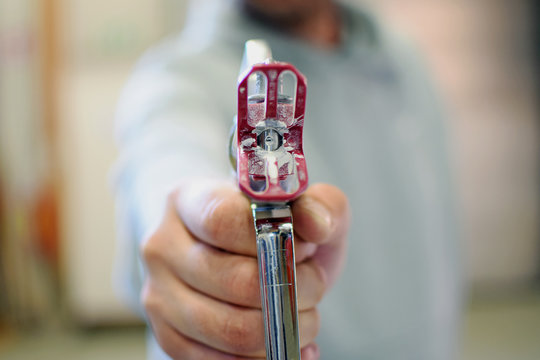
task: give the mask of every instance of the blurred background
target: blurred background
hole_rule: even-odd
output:
[[[118,95],[137,58],[151,45],[182,28],[186,0],[0,0],[0,359],[144,359],[144,327],[115,297],[111,279],[115,246],[114,206],[110,188],[110,170],[116,155],[111,127]],[[540,359],[540,243],[539,16],[534,0],[366,0],[348,1],[367,4],[397,30],[413,39],[426,58],[448,110],[451,139],[465,233],[466,271],[471,290],[463,331],[463,359]]]

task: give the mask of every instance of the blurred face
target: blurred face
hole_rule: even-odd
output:
[[[272,21],[283,23],[291,23],[304,20],[310,17],[320,5],[325,5],[332,2],[332,0],[242,0],[246,8],[257,15]]]

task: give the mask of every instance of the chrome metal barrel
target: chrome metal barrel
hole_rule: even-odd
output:
[[[294,244],[292,220],[292,214],[289,205],[283,204],[261,204],[253,203],[252,209],[256,233],[261,297],[265,328],[266,350],[267,360],[300,360],[297,301]]]

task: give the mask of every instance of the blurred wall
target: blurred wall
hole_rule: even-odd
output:
[[[56,212],[56,171],[53,147],[53,134],[52,118],[54,114],[49,95],[53,92],[49,84],[52,74],[52,58],[47,46],[50,42],[47,22],[45,16],[49,9],[46,3],[27,0],[13,1],[0,1],[0,325],[4,321],[10,325],[29,328],[50,317],[57,300],[56,287],[58,283],[57,271],[58,267]]]
[[[130,314],[116,298],[111,278],[115,245],[115,225],[111,181],[111,170],[117,154],[113,136],[113,120],[118,97],[136,60],[145,50],[164,36],[180,28],[182,23],[184,3],[180,1],[162,0],[60,0],[58,4],[59,23],[57,28],[60,41],[61,62],[58,83],[59,142],[63,184],[61,195],[61,224],[63,243],[64,274],[67,305],[77,320],[87,324],[118,322],[131,320]]]
[[[538,276],[540,264],[539,207],[540,198],[539,119],[538,69],[534,68],[534,45],[532,35],[534,23],[533,1],[523,0],[506,1],[502,0],[369,0],[370,4],[394,27],[411,36],[425,55],[448,109],[450,134],[462,209],[461,214],[464,227],[467,274],[476,290],[527,284]]]

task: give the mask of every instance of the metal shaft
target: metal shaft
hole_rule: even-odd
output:
[[[265,330],[266,352],[266,360],[300,360],[300,351],[298,327],[298,316],[296,292],[296,284],[295,261],[291,207],[285,204],[259,204],[253,203],[252,208],[257,241],[260,287]]]

